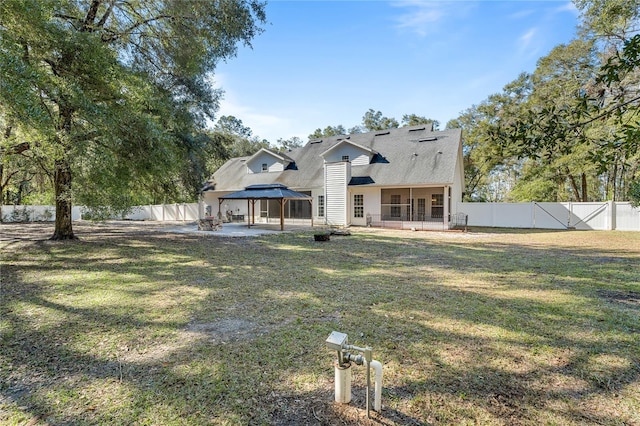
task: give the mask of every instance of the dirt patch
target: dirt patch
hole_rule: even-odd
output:
[[[640,292],[632,291],[605,290],[598,290],[598,296],[606,300],[613,302],[622,304],[633,307],[640,307]]]

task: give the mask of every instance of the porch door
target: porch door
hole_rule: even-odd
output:
[[[418,198],[417,201],[417,215],[416,219],[420,221],[424,221],[426,212],[426,199],[424,198]]]

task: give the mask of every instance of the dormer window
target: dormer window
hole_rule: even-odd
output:
[[[265,173],[263,172],[268,172],[268,164],[266,163],[262,163],[261,168],[262,172]]]
[[[350,159],[349,155],[343,155],[342,157],[342,161],[347,161],[347,163]]]

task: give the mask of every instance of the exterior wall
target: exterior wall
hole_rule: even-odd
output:
[[[349,156],[349,160],[353,166],[362,165],[367,165],[370,161],[369,152],[364,151],[355,146],[351,145],[347,143],[344,143],[329,152],[324,158],[326,162],[330,163],[343,161],[342,158],[344,156]]]
[[[356,186],[349,189],[350,210],[348,213],[351,225],[358,226],[366,226],[367,215],[376,217],[380,215],[381,199],[381,193],[380,188],[361,186]],[[357,194],[363,195],[363,218],[358,218],[354,217],[353,198]]]
[[[314,224],[319,225],[326,224],[326,202],[324,207],[325,213],[321,217],[318,213],[319,206],[319,196],[325,196],[324,188],[316,188],[311,190],[311,195],[313,198],[313,218]]]
[[[247,165],[248,173],[264,173],[262,170],[262,164],[267,164],[268,170],[269,173],[274,172],[280,172],[284,170],[284,166],[280,160],[269,154],[265,152],[263,152],[251,160]]]
[[[464,180],[464,166],[462,149],[462,145],[460,145],[458,153],[458,159],[454,176],[454,181],[450,188],[451,202],[451,209],[450,214],[453,215],[457,213],[457,209],[458,203],[462,202],[463,197],[463,193],[465,185]]]
[[[351,164],[348,162],[338,162],[336,163],[325,163],[325,171],[324,175],[325,187],[325,205],[326,225],[345,226],[349,225],[347,213],[349,208],[348,192],[347,185],[351,178]]]
[[[232,211],[234,215],[245,215],[246,218],[250,213],[248,209],[246,200],[224,200],[220,206],[218,198],[231,193],[235,191],[208,191],[203,194],[202,200],[203,202],[203,208],[202,206],[203,214],[206,212],[207,206],[210,206],[212,215],[217,217],[219,212],[222,216],[228,211]],[[259,217],[259,210],[258,203],[256,203],[256,217]]]

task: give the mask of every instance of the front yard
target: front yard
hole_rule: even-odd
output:
[[[149,223],[136,226],[110,223],[73,225],[81,241],[49,242],[50,225],[0,225],[0,423],[14,425],[59,424],[238,425],[432,424],[563,425],[640,425],[640,232],[474,230],[466,234],[352,229],[352,236],[332,236],[329,242],[315,242],[313,231],[240,238],[166,233]],[[372,346],[374,358],[384,363],[383,410],[367,419],[364,407],[364,368],[353,367],[353,403],[344,406],[333,403],[333,354],[324,344],[332,329],[349,334],[351,344]]]

